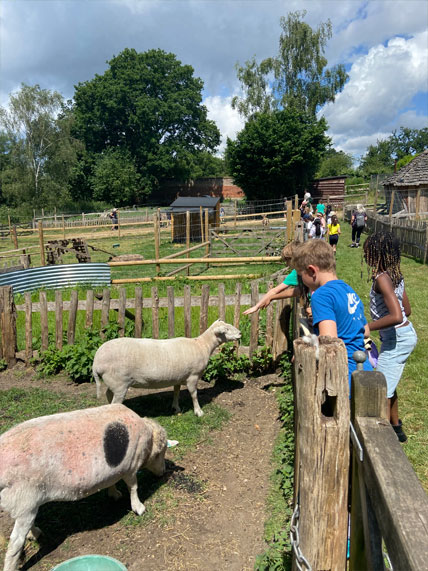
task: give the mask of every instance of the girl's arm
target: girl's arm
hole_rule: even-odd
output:
[[[337,232],[340,236],[341,232],[340,225],[338,225],[338,229]]]
[[[388,274],[384,273],[376,278],[375,288],[377,292],[382,294],[389,313],[385,316],[375,321],[370,322],[369,324],[370,331],[382,329],[400,324],[403,320],[400,306],[397,298],[395,294],[392,282]]]
[[[318,326],[319,330],[319,335],[322,336],[329,336],[335,338],[337,338],[337,325],[335,321],[331,320],[324,320],[319,322]]]
[[[242,313],[245,315],[248,315],[254,313],[259,310],[267,307],[273,300],[280,299],[284,299],[288,298],[297,297],[300,295],[300,287],[293,287],[282,283],[268,291],[260,300],[257,304],[251,307]]]
[[[403,306],[405,313],[407,317],[411,314],[411,309],[410,302],[407,295],[406,291],[404,288],[403,298],[402,303],[403,301]]]

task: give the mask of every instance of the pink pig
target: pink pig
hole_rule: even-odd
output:
[[[114,485],[121,479],[125,480],[130,493],[132,510],[140,516],[146,509],[138,497],[136,472],[143,466],[159,476],[163,474],[165,469],[164,457],[167,445],[166,432],[157,422],[147,418],[142,418],[122,404],[115,404],[36,418],[19,424],[0,436],[0,506],[9,513],[15,521],[4,563],[4,571],[15,571],[18,567],[18,561],[28,533],[38,536],[41,532],[34,524],[39,506],[52,501],[66,501],[80,499],[107,487],[109,495],[117,499],[121,495]]]

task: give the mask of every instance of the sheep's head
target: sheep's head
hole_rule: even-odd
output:
[[[165,463],[164,459],[167,446],[167,435],[165,429],[155,421],[153,419],[145,418],[144,420],[149,424],[152,430],[152,448],[151,453],[146,462],[145,467],[157,476],[161,476],[165,471]]]
[[[212,324],[211,328],[214,333],[219,340],[223,343],[231,341],[239,340],[241,337],[241,332],[235,327],[221,320],[217,320]]]

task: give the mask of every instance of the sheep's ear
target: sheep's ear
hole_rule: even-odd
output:
[[[224,325],[218,325],[215,329],[215,333],[218,334],[226,334],[227,332],[227,327]]]

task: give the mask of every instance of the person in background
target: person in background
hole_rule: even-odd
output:
[[[358,204],[353,212],[351,217],[352,237],[352,242],[350,247],[354,247],[358,248],[360,244],[360,238],[362,231],[363,231],[367,221],[367,215],[364,207],[362,204]]]
[[[332,206],[329,204],[327,207],[325,216],[327,224],[328,226],[331,222],[332,212]]]
[[[336,250],[339,239],[340,233],[341,235],[340,225],[338,221],[337,215],[332,211],[331,221],[328,225],[328,230],[329,244],[332,246],[334,254],[336,254]]]
[[[113,208],[110,214],[109,215],[110,220],[111,218],[112,224],[112,230],[117,230],[118,228],[118,213],[117,208]]]
[[[317,239],[321,239],[324,237],[326,228],[325,227],[325,222],[324,218],[320,212],[317,212],[317,213],[314,220],[313,221],[311,228],[309,232],[309,238]]]
[[[388,232],[379,232],[369,236],[364,243],[364,257],[371,274],[372,284],[370,295],[370,310],[372,321],[367,325],[370,331],[379,330],[381,346],[376,369],[384,374],[387,385],[388,411],[390,422],[397,435],[399,441],[403,443],[407,441],[398,412],[398,398],[396,389],[402,375],[405,365],[417,342],[417,335],[413,326],[408,317],[411,313],[411,309],[400,267],[400,244],[397,238]]]
[[[321,202],[319,202],[316,207],[316,213],[321,213],[323,215],[325,214],[326,206]]]

